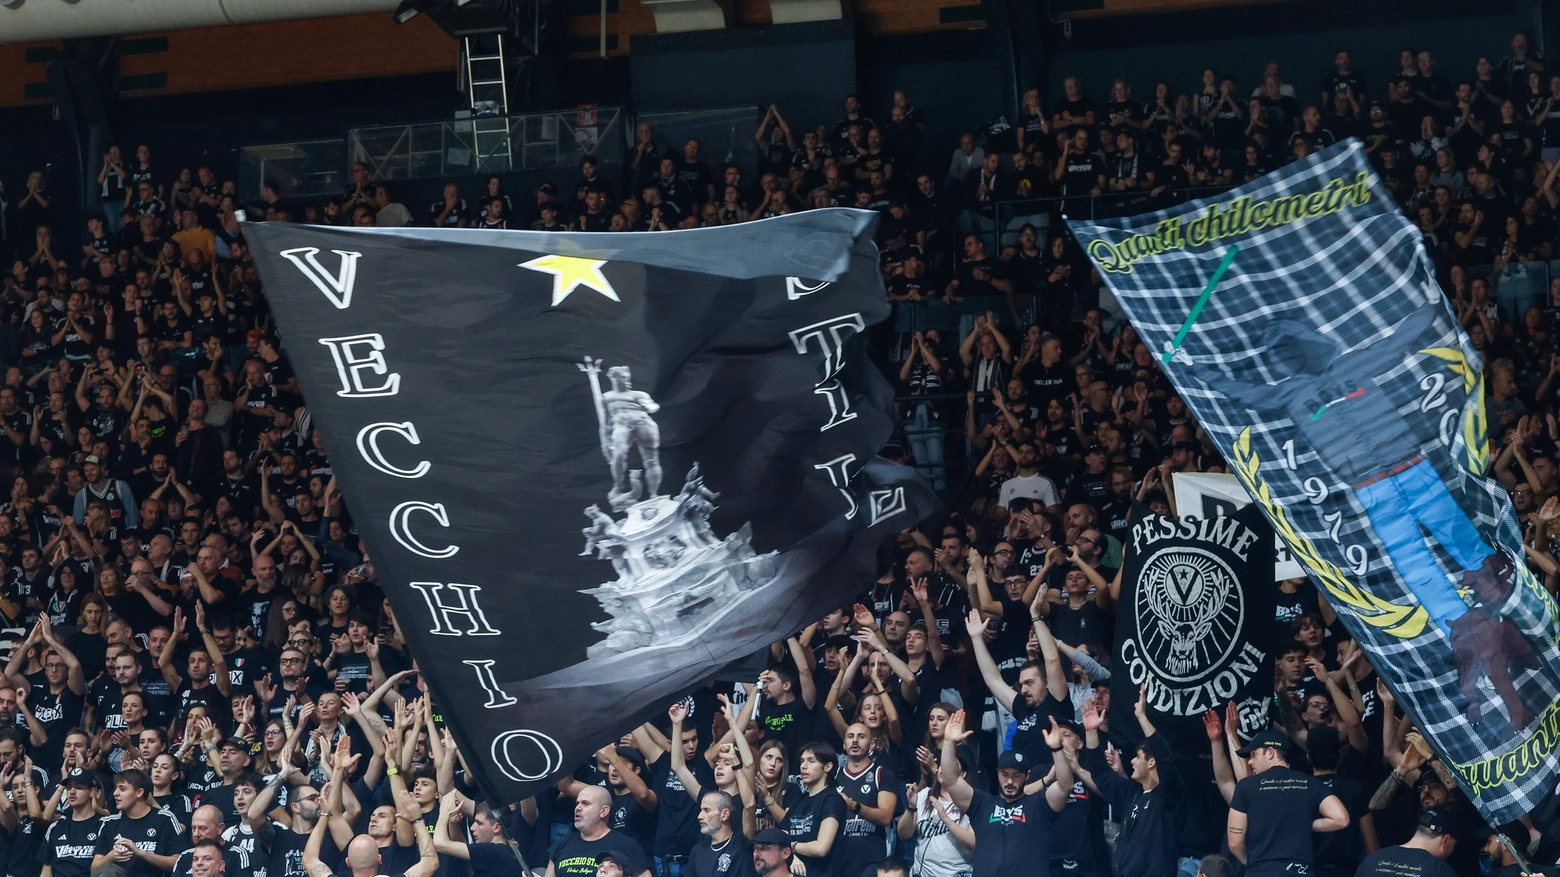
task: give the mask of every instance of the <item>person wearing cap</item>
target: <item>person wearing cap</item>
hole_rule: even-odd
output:
[[[582,785],[576,790],[573,823],[576,830],[553,844],[548,851],[548,864],[544,877],[594,877],[599,855],[608,852],[621,864],[626,877],[648,877],[650,864],[642,847],[624,832],[613,830],[610,824],[612,797],[606,789],[596,785]]]
[[[1442,812],[1431,809],[1421,814],[1414,835],[1402,845],[1384,847],[1366,855],[1355,872],[1355,877],[1453,877],[1457,872],[1444,862],[1456,848],[1456,842]],[[1493,861],[1500,862],[1499,855],[1506,854],[1498,835],[1492,835],[1487,849]],[[1490,877],[1500,873],[1502,877],[1519,877],[1520,871],[1508,874],[1497,871],[1490,872]]]
[[[85,524],[88,501],[92,499],[100,499],[108,506],[112,524],[117,527],[135,528],[139,526],[139,515],[136,500],[128,484],[124,480],[108,478],[106,461],[94,454],[86,456],[82,466],[83,488],[75,494],[73,516],[77,525]]]
[[[753,839],[752,852],[752,861],[753,869],[757,877],[784,877],[791,873],[791,863],[794,853],[789,835],[783,829],[772,827],[761,830]]]
[[[1226,834],[1231,853],[1246,866],[1247,877],[1277,877],[1311,872],[1314,859],[1312,833],[1338,831],[1348,827],[1350,820],[1348,809],[1319,779],[1289,768],[1286,752],[1290,742],[1282,732],[1270,729],[1259,733],[1236,753],[1248,761],[1250,774],[1236,784],[1227,819]]]
[[[76,767],[62,777],[60,782],[65,788],[64,799],[69,808],[69,818],[58,818],[50,824],[42,840],[37,859],[43,866],[40,877],[87,877],[91,872],[97,839],[102,819],[96,811],[93,800],[93,790],[99,787],[95,772]]]
[[[1085,747],[1082,757],[1087,775],[1116,813],[1121,814],[1121,830],[1112,854],[1111,871],[1117,877],[1153,877],[1176,873],[1179,842],[1177,821],[1185,794],[1174,751],[1148,718],[1146,686],[1141,686],[1134,710],[1143,739],[1136,747],[1129,764],[1123,765],[1115,749],[1102,750],[1100,731],[1105,720],[1107,704],[1093,699],[1086,701],[1082,719]],[[1127,768],[1125,778],[1116,772],[1117,765]]]
[[[998,795],[974,789],[960,772],[956,746],[975,732],[964,730],[965,712],[959,709],[949,718],[945,728],[938,778],[959,808],[969,815],[976,839],[973,877],[1029,877],[1049,861],[1050,831],[1057,814],[1063,810],[1072,791],[1074,776],[1068,756],[1055,757],[1052,776],[1025,785],[1034,762],[1021,751],[1013,748],[999,756],[997,776]],[[1062,750],[1063,735],[1053,716],[1043,740],[1052,753]]]
[[[1483,851],[1491,861],[1492,868],[1484,877],[1560,877],[1560,867],[1538,864],[1533,862],[1519,863],[1505,842],[1520,851],[1532,850],[1535,836],[1529,827],[1520,822],[1512,822],[1491,833],[1485,841]],[[1420,827],[1424,826],[1427,821],[1439,821],[1440,811],[1431,810],[1420,817]],[[1445,831],[1453,833],[1452,823],[1456,820],[1446,820]],[[1445,875],[1432,875],[1432,877],[1445,877]],[[1455,874],[1457,869],[1448,866]]]

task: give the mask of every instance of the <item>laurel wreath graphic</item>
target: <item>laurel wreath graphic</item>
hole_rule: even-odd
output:
[[[1323,557],[1308,537],[1298,531],[1283,507],[1274,500],[1268,484],[1260,472],[1261,460],[1251,442],[1251,429],[1247,427],[1241,431],[1232,447],[1232,467],[1250,494],[1265,511],[1277,532],[1300,562],[1321,582],[1331,597],[1349,607],[1360,620],[1395,637],[1411,639],[1422,633],[1430,618],[1423,606],[1404,606],[1378,597],[1365,591],[1348,579],[1338,567]]]

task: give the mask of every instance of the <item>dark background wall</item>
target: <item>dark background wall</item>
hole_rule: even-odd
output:
[[[630,60],[633,108],[642,112],[778,104],[794,126],[808,119],[838,118],[842,95],[855,91],[857,76],[855,31],[851,20],[841,20],[635,37]]]
[[[1051,27],[1047,107],[1061,95],[1063,76],[1082,75],[1085,91],[1098,101],[1106,98],[1113,78],[1126,77],[1139,100],[1151,100],[1156,81],[1167,81],[1176,93],[1199,90],[1201,73],[1206,68],[1236,76],[1245,96],[1258,86],[1266,63],[1279,61],[1284,80],[1297,86],[1297,98],[1306,103],[1317,100],[1321,76],[1332,71],[1332,58],[1338,49],[1350,49],[1356,71],[1365,76],[1369,93],[1385,99],[1385,82],[1396,73],[1400,49],[1430,49],[1438,59],[1437,71],[1452,82],[1471,77],[1477,56],[1489,54],[1494,62],[1509,53],[1509,39],[1519,28],[1533,35],[1537,29],[1536,5],[1512,0],[1471,3],[1464,0],[1424,0],[1412,4],[1368,3],[1357,0],[1318,0],[1306,3],[1266,4],[1153,16],[1075,20],[1070,38],[1062,37],[1057,27]]]

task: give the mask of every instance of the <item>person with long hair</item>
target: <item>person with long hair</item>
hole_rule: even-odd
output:
[[[741,748],[745,760],[744,767],[752,771],[755,801],[753,810],[757,830],[783,825],[786,815],[785,800],[792,788],[789,772],[790,762],[785,744],[778,740],[770,739],[761,744],[755,760],[750,749]]]
[[[334,585],[327,590],[322,601],[322,617],[317,625],[316,636],[323,641],[329,641],[332,636],[346,635],[349,617],[354,607],[351,591],[343,585]],[[289,565],[290,570],[297,565]]]
[[[845,877],[834,872],[836,840],[849,814],[836,786],[834,778],[838,767],[838,756],[832,744],[815,741],[802,746],[797,763],[803,786],[791,789],[786,804],[785,830],[790,834],[794,855],[805,865],[807,877]]]

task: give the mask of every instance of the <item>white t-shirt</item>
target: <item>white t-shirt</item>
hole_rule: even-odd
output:
[[[922,877],[967,877],[972,871],[974,851],[957,842],[940,816],[932,810],[933,805],[929,800],[929,789],[921,789],[917,795],[916,834],[917,840],[913,873]],[[970,825],[969,817],[950,801],[947,805],[949,815],[956,824],[965,827]]]
[[[1055,483],[1046,476],[1037,473],[1030,476],[1014,476],[1003,483],[999,493],[999,500],[1002,506],[1007,507],[1014,498],[1029,498],[1038,501],[1047,508],[1061,504]]]

